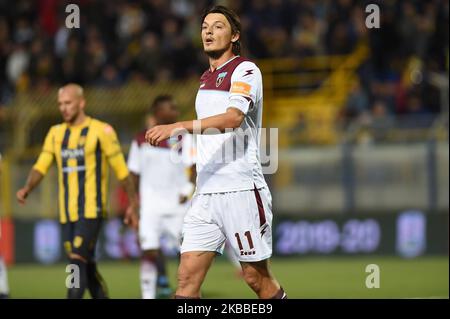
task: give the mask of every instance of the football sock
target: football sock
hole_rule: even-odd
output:
[[[156,293],[157,268],[155,262],[152,258],[148,258],[144,256],[141,261],[140,274],[141,287],[142,299],[155,299]]]
[[[75,271],[73,274],[74,276],[79,275],[79,278],[74,278],[74,280],[71,284],[78,284],[78,288],[77,286],[68,288],[67,298],[70,299],[82,299],[86,288],[87,288],[87,264],[84,262],[78,259],[70,259],[70,264],[78,266],[78,273]]]
[[[95,299],[105,299],[109,298],[108,296],[108,292],[106,284],[104,280],[98,271],[97,266],[95,262],[88,262],[87,267],[88,290],[89,290],[91,297]]]
[[[279,291],[271,298],[269,299],[287,299],[287,295],[284,291],[282,287],[280,287]]]
[[[166,288],[169,287],[169,282],[167,277],[166,264],[165,256],[161,253],[159,253],[156,258],[156,262],[157,274],[158,277],[157,282],[157,286],[162,288]]]

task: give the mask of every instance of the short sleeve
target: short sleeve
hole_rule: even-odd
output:
[[[140,174],[140,165],[139,150],[139,146],[136,140],[133,140],[131,144],[131,145],[128,156],[127,164],[130,171],[138,175]]]
[[[260,70],[253,62],[245,61],[238,65],[234,71],[231,78],[231,83],[229,99],[229,106],[237,108],[246,114],[255,105],[261,97],[262,83],[262,78]]]
[[[106,157],[108,162],[113,169],[117,178],[120,180],[122,180],[128,176],[129,174],[128,168],[126,164],[125,159],[120,146],[115,130],[109,124],[105,124],[100,130],[100,139],[102,150]]]
[[[54,135],[55,131],[54,127],[52,127],[47,134],[44,142],[42,150],[33,168],[39,172],[43,175],[45,175],[48,171],[53,162],[55,153],[54,146]]]

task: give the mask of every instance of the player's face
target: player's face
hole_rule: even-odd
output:
[[[231,26],[227,19],[223,14],[217,13],[209,13],[205,18],[202,24],[201,31],[201,35],[204,49],[205,53],[211,56],[219,56],[225,52],[232,49],[232,41],[236,41],[239,37],[239,35],[233,35]]]
[[[160,107],[156,115],[157,122],[160,124],[171,124],[176,122],[179,115],[178,109],[177,108],[175,104],[171,101],[165,101]]]
[[[84,99],[76,95],[76,93],[69,89],[59,90],[58,97],[58,106],[64,121],[67,123],[74,123],[82,111],[84,106]]]

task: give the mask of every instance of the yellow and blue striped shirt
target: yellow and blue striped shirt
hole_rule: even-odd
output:
[[[108,124],[92,118],[88,117],[84,122],[76,126],[70,126],[64,123],[51,127],[46,137],[41,154],[33,168],[45,175],[55,158],[58,168],[59,194],[60,223],[74,222],[82,218],[92,219],[106,216],[106,207],[108,175],[108,162],[113,169],[117,178],[121,180],[127,177],[129,172],[114,129]]]

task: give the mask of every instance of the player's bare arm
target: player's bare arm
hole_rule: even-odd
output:
[[[26,203],[26,199],[27,197],[35,187],[39,185],[44,176],[38,171],[34,169],[33,168],[30,172],[26,182],[25,186],[17,191],[16,196],[17,199],[20,204],[23,205]]]
[[[240,127],[245,115],[243,112],[238,109],[230,106],[225,113],[205,118],[201,120],[196,120],[179,122],[172,124],[155,126],[146,132],[146,141],[153,145],[157,145],[162,141],[177,134],[181,131],[185,131],[196,134],[202,134],[209,129],[215,129],[215,131],[220,131],[221,133],[225,133],[227,129],[234,129]]]
[[[139,185],[140,175],[138,174],[136,174],[132,172],[130,172],[130,175],[133,181],[134,186],[137,194],[138,192],[139,194]]]
[[[129,205],[125,213],[124,221],[126,225],[128,225],[135,229],[139,228],[138,227],[139,221],[138,206],[139,208],[138,198],[134,182],[132,177],[129,173],[129,175],[121,181],[122,187],[126,190],[129,200]]]
[[[196,183],[196,178],[197,176],[196,171],[196,167],[197,166],[193,165],[189,168],[189,182],[191,185],[195,185]],[[189,199],[189,196],[184,195],[180,195],[180,198],[179,203],[182,204],[186,203]]]

